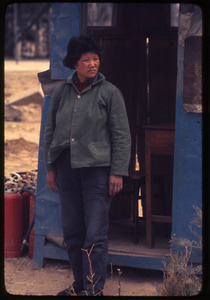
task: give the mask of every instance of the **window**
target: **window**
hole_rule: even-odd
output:
[[[179,12],[179,8],[180,4],[178,3],[174,3],[176,4],[172,4],[170,5],[171,11],[171,27],[178,27]]]
[[[87,26],[96,26],[109,27],[114,26],[114,19],[115,21],[114,10],[115,4],[111,3],[88,3],[87,12],[88,10],[87,17]]]

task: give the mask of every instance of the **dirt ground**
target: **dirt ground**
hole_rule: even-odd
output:
[[[29,97],[29,102],[24,105],[15,105],[14,108],[21,112],[22,116],[20,122],[4,122],[5,128],[4,134],[5,144],[5,175],[8,175],[12,172],[29,171],[33,169],[37,169],[39,136],[41,116],[41,104],[31,102]],[[13,61],[5,61],[5,102],[6,104],[14,102],[17,100],[33,94],[38,93],[43,97],[41,86],[37,77],[37,73],[47,70],[49,67],[49,62],[45,60],[43,61],[24,61],[17,64]]]
[[[71,268],[68,262],[53,260],[47,260],[45,267],[42,269],[35,269],[33,266],[33,260],[26,255],[20,258],[9,258],[5,259],[4,270],[5,287],[8,293],[19,295],[55,295],[61,290],[68,287],[73,280]],[[41,104],[31,101],[20,106],[15,105],[14,108],[21,111],[21,120],[17,122],[11,121],[5,121],[5,130],[4,134],[5,144],[5,176],[9,175],[12,172],[19,172],[37,169],[38,157],[38,149],[40,128],[41,112]],[[37,77],[37,73],[49,69],[49,61],[45,60],[41,61],[21,61],[17,64],[13,61],[5,61],[5,103],[11,103],[16,100],[32,94],[39,93],[43,96],[39,82]],[[161,285],[162,281],[162,271],[143,270],[127,268],[122,268],[121,283],[121,295],[134,296],[152,296],[157,295],[156,286]],[[118,295],[118,287],[117,266],[113,266],[113,276],[110,275],[110,268],[109,266],[108,276],[104,291],[104,295]]]
[[[33,269],[33,260],[26,256],[21,258],[12,259],[7,258],[5,261],[5,283],[7,292],[11,294],[20,295],[55,295],[60,291],[68,287],[73,281],[73,276],[71,268],[68,262],[64,261],[48,259],[43,269]],[[162,275],[161,271],[144,270],[129,268],[121,268],[122,273],[120,277],[120,296],[156,296],[157,292],[156,288],[161,285]],[[111,269],[109,265],[107,272],[107,278],[104,290],[104,296],[118,296],[118,281],[117,266],[113,266],[113,274],[111,277]]]

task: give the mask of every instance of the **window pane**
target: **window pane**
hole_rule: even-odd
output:
[[[178,22],[179,12],[179,8],[180,4],[178,3],[174,4],[171,4],[171,27],[178,27]]]
[[[88,7],[87,24],[89,26],[112,26],[113,12],[113,4],[111,3],[88,3]]]

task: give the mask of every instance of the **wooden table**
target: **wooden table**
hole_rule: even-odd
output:
[[[174,127],[170,124],[159,124],[157,125],[150,125],[144,126],[145,132],[145,160],[146,174],[145,172],[146,178],[146,232],[147,246],[151,248],[154,247],[154,241],[152,227],[152,222],[171,223],[172,221],[172,216],[152,215],[152,197],[151,186],[152,182],[151,169],[151,155],[174,155],[174,132],[175,134]]]

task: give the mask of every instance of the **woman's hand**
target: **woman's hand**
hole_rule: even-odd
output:
[[[114,175],[110,175],[109,178],[109,195],[112,196],[116,195],[116,194],[122,190],[123,186],[123,177],[121,176]]]
[[[51,170],[47,172],[46,181],[48,187],[52,192],[57,193],[57,189],[55,188],[58,186],[57,179],[57,175],[55,170]]]

